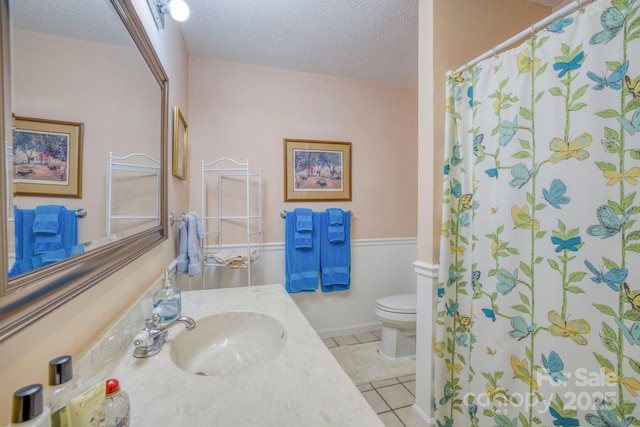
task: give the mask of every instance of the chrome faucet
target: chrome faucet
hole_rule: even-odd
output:
[[[138,333],[134,339],[134,357],[139,358],[144,358],[152,356],[158,353],[162,348],[167,337],[169,328],[179,323],[184,323],[188,331],[193,330],[196,326],[196,322],[191,318],[187,316],[181,316],[164,325],[160,326],[160,315],[155,311],[151,318],[145,320],[145,326],[143,330]]]

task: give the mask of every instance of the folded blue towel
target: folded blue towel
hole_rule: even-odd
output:
[[[344,242],[345,238],[345,234],[344,219],[345,213],[342,209],[334,208],[330,208],[325,211],[328,216],[328,241],[331,243],[337,243]],[[345,215],[349,215],[348,213]]]
[[[342,225],[343,223],[343,219],[344,213],[342,209],[336,208],[330,208],[326,210],[329,214],[329,225]]]
[[[313,230],[313,213],[311,209],[305,208],[296,208],[294,210],[296,221],[296,231],[302,232],[307,231],[309,232]]]
[[[35,241],[33,249],[33,253],[37,255],[59,250],[60,249],[64,249],[62,235],[57,234],[55,235],[37,235]]]
[[[58,234],[58,220],[59,214],[37,214],[36,212],[35,219],[33,225],[33,230],[34,234]]]
[[[321,214],[320,231],[320,241],[321,255],[320,260],[321,282],[321,287],[324,292],[344,291],[350,289],[350,272],[351,264],[350,241],[350,224],[351,216],[348,212],[344,214],[344,238],[342,242],[331,243],[329,240],[329,214],[325,212]]]
[[[303,208],[294,208],[295,222],[295,228],[294,245],[296,249],[301,249],[305,248],[308,249],[313,247],[313,237],[312,233],[313,227],[313,213],[311,209]]]
[[[313,227],[310,233],[312,239],[317,243],[310,248],[296,248],[294,243],[296,231],[296,212],[287,213],[285,220],[285,257],[286,289],[288,293],[307,292],[312,292],[316,290],[318,286],[320,263],[320,245],[318,245],[320,233],[319,227],[320,213],[312,213]]]
[[[57,205],[43,205],[35,208],[35,216],[33,224],[33,234],[61,234],[59,227],[59,215],[67,210],[63,206]]]
[[[59,249],[55,251],[46,252],[42,254],[42,261],[44,265],[46,265],[64,260],[68,257],[67,252],[63,249]]]
[[[313,245],[312,232],[297,232],[296,230],[294,240],[294,245],[296,249],[311,249]]]

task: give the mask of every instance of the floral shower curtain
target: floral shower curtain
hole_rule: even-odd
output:
[[[545,28],[518,47],[482,62],[468,71],[448,74],[444,198],[435,346],[434,412],[438,427],[583,426],[611,427],[640,425],[640,194],[640,2],[634,0],[602,0],[585,7]]]

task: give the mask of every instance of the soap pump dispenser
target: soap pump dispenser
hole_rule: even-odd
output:
[[[176,319],[181,313],[181,293],[179,289],[173,286],[171,282],[171,274],[170,269],[166,268],[163,275],[161,288],[153,295],[153,305],[154,311],[159,308],[160,320],[162,322],[167,322]]]

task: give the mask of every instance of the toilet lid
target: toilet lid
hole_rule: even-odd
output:
[[[416,303],[417,295],[415,294],[401,294],[397,295],[394,295],[383,297],[377,300],[376,304],[379,309],[390,312],[399,313],[415,314],[416,310],[417,302]]]

